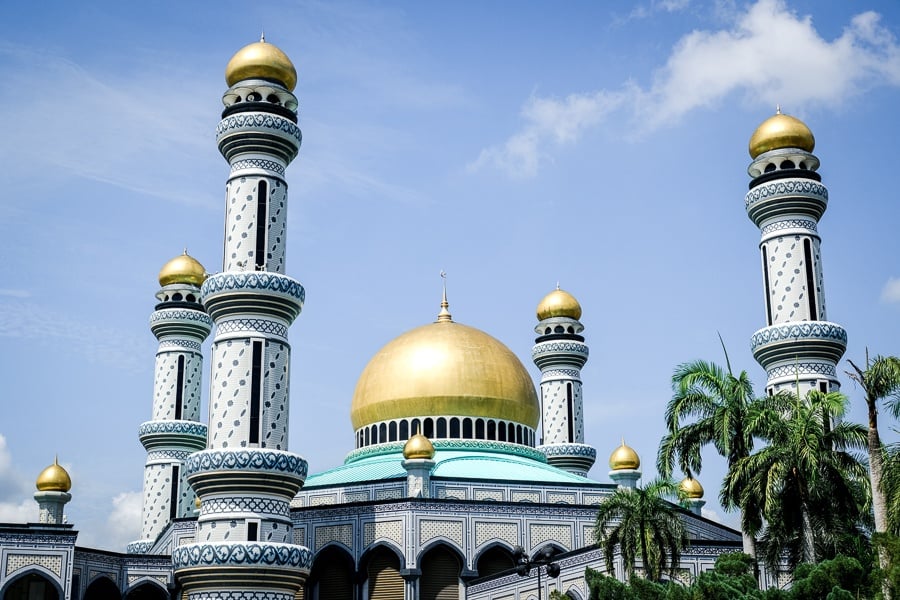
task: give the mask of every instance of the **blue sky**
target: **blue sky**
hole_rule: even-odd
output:
[[[847,356],[861,362],[866,352],[900,355],[900,243],[894,182],[900,122],[900,5],[890,2],[648,0],[644,2],[501,3],[214,3],[7,3],[0,21],[0,159],[6,170],[0,202],[0,349],[3,413],[0,428],[0,521],[36,519],[33,479],[57,452],[75,480],[68,516],[82,533],[78,543],[116,549],[138,536],[144,450],[137,441],[137,426],[150,417],[155,340],[147,327],[161,266],[185,247],[212,272],[220,269],[224,187],[228,167],[214,146],[226,63],[233,53],[264,31],[297,65],[303,148],[288,172],[290,202],[287,271],[306,285],[308,303],[292,329],[291,449],[305,456],[314,472],[337,465],[354,444],[348,409],[357,377],[377,348],[404,331],[435,319],[440,298],[440,270],[446,270],[453,318],[499,337],[529,366],[536,304],[558,282],[581,301],[591,357],[584,370],[587,438],[601,457],[591,475],[607,482],[606,458],[622,436],[639,451],[651,476],[674,366],[692,359],[723,360],[716,332],[723,336],[736,369],[747,369],[761,392],[766,377],[749,352],[749,336],[765,324],[757,230],[745,215],[749,136],[778,103],[813,129],[831,203],[820,225],[829,319],[844,325],[851,337]],[[711,510],[732,524],[714,500],[723,465],[711,454],[701,475]],[[844,378],[856,421],[864,420],[861,394]]]

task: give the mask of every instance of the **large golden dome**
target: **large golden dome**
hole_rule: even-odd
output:
[[[502,343],[480,330],[452,321],[445,307],[438,321],[406,332],[381,348],[364,369],[357,383],[351,406],[351,419],[354,430],[370,424],[398,418],[436,415],[483,417],[510,421],[536,428],[539,416],[538,400],[531,377],[519,359]]]
[[[58,460],[56,458],[53,464],[44,469],[39,475],[36,481],[36,487],[38,491],[68,492],[72,488],[72,483],[69,474],[63,467],[58,464]]]
[[[293,64],[286,54],[276,46],[266,42],[263,37],[259,42],[252,43],[239,50],[230,60],[226,68],[226,83],[231,86],[240,81],[247,79],[267,79],[279,82],[285,86],[289,91],[293,91],[297,82],[297,73]]]
[[[566,317],[578,320],[582,314],[582,309],[578,301],[569,292],[557,288],[545,296],[538,305],[536,311],[538,321],[553,317]]]
[[[800,120],[794,117],[781,113],[779,108],[775,115],[763,122],[752,135],[749,144],[749,151],[751,158],[755,159],[759,155],[772,150],[786,148],[799,148],[811,153],[815,146],[815,139],[810,129]]]
[[[206,271],[201,263],[189,255],[185,250],[183,254],[176,257],[166,263],[162,268],[159,274],[159,282],[160,286],[164,286],[172,284],[189,284],[200,287],[206,278]]]

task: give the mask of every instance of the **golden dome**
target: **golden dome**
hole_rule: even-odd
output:
[[[566,317],[577,320],[582,316],[582,308],[576,299],[569,293],[558,288],[545,296],[538,305],[536,312],[538,321],[553,317]]]
[[[164,286],[172,284],[190,284],[198,287],[202,285],[206,277],[206,271],[202,264],[192,257],[187,254],[186,249],[183,254],[176,257],[166,263],[162,268],[159,274],[159,282],[160,286]]]
[[[403,455],[405,459],[433,459],[435,452],[435,448],[429,439],[420,433],[416,433],[408,439],[403,449]]]
[[[698,499],[702,498],[704,494],[704,490],[701,484],[697,480],[690,477],[686,477],[679,483],[679,489],[687,499]]]
[[[355,389],[351,407],[351,420],[355,430],[370,424],[396,418],[437,415],[494,418],[519,423],[535,429],[539,416],[538,400],[531,377],[518,358],[502,343],[480,330],[452,321],[444,306],[439,321],[413,329],[392,340],[377,352],[362,372]]]
[[[786,148],[799,148],[811,153],[815,146],[815,139],[810,129],[801,121],[794,117],[781,113],[779,107],[775,115],[763,122],[750,137],[749,148],[750,157],[754,159],[764,153],[772,150]]]
[[[54,463],[43,470],[36,479],[36,487],[38,491],[68,492],[72,488],[72,483],[69,474],[63,467],[58,464],[58,460],[55,458]]]
[[[611,470],[635,470],[640,468],[640,459],[635,450],[625,444],[623,440],[621,445],[610,455],[609,464]]]
[[[279,82],[285,86],[289,91],[293,91],[297,82],[297,72],[292,62],[283,51],[276,46],[266,42],[263,37],[259,42],[255,42],[240,49],[230,60],[225,71],[226,82],[230,87],[241,80],[250,79],[267,79]]]
[[[197,510],[200,510],[202,505],[201,497],[197,496],[196,495],[194,503]]]

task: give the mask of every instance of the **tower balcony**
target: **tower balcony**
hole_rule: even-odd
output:
[[[759,227],[766,221],[778,216],[789,215],[807,215],[818,221],[827,208],[828,196],[827,188],[816,180],[805,177],[787,177],[764,182],[753,186],[745,197],[745,207],[751,220]]]
[[[179,420],[167,420],[165,421],[151,421],[142,423],[139,429],[139,440],[147,451],[169,448],[195,451],[205,449],[207,442],[207,425],[193,421]]]
[[[540,339],[532,348],[532,359],[537,366],[542,369],[546,366],[553,366],[576,365],[579,369],[586,363],[589,353],[588,345],[575,339],[551,339],[544,340]]]
[[[237,495],[268,494],[284,497],[288,500],[292,499],[303,485],[308,471],[307,461],[298,455],[284,451],[269,449],[242,448],[231,450],[206,450],[190,455],[185,462],[185,473],[191,486],[201,498],[209,494],[223,494],[232,493]]]
[[[211,318],[217,321],[225,317],[235,315],[259,315],[281,319],[290,325],[300,313],[305,299],[305,291],[302,285],[294,279],[281,274],[263,271],[257,272],[226,272],[213,275],[207,278],[201,289],[204,305]]]
[[[213,591],[222,590],[245,589],[249,583],[261,598],[265,590],[265,597],[280,598],[292,598],[308,576],[312,562],[312,552],[304,546],[289,544],[265,542],[219,542],[214,544],[197,543],[178,546],[172,550],[172,561],[177,576],[182,585],[193,592],[205,590]]]
[[[567,443],[565,444],[551,444],[538,446],[537,450],[545,455],[548,463],[556,467],[584,477],[596,461],[596,449],[590,445],[577,443]]]
[[[768,371],[771,367],[780,363],[787,364],[809,360],[825,361],[835,365],[845,353],[847,342],[847,334],[845,329],[838,324],[824,321],[804,321],[770,326],[757,331],[751,338],[751,349],[754,357],[761,366]]]
[[[212,319],[203,311],[189,308],[166,308],[155,310],[150,316],[150,329],[157,339],[174,336],[191,337],[203,341],[209,334],[212,327]]]
[[[222,155],[230,162],[237,156],[243,154],[265,154],[274,156],[287,165],[297,156],[302,142],[302,134],[298,125],[288,117],[270,112],[242,112],[235,114],[231,114],[222,119],[218,125],[216,133],[218,147]]]

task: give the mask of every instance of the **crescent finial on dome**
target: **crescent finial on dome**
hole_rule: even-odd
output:
[[[441,309],[437,317],[437,322],[452,322],[452,316],[449,310],[449,304],[447,299],[446,278],[446,272],[441,269],[440,274],[442,280],[443,290],[441,306]]]

